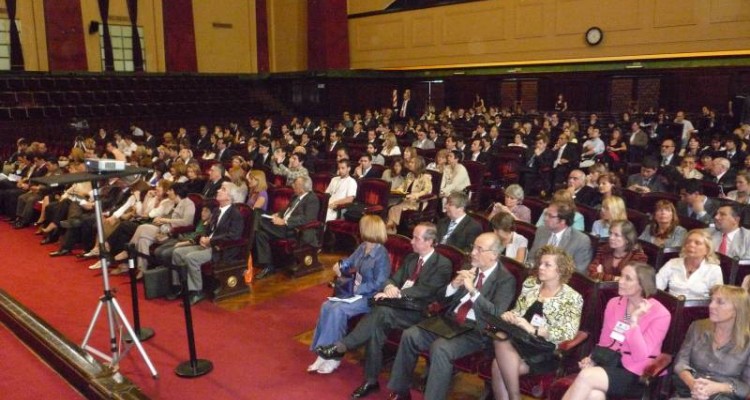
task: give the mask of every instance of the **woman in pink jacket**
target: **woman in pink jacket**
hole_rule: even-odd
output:
[[[599,365],[589,356],[578,362],[581,370],[576,379],[564,396],[563,400],[602,399],[613,397],[641,397],[644,388],[639,382],[639,377],[656,356],[661,353],[661,348],[670,324],[671,316],[668,310],[655,299],[651,298],[656,292],[655,275],[654,269],[645,263],[631,262],[622,269],[621,278],[618,282],[618,296],[610,300],[605,309],[603,326],[598,346],[619,352],[620,359],[608,365]],[[604,364],[603,359],[599,362]]]

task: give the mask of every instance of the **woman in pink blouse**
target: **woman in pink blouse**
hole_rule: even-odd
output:
[[[619,352],[621,359],[612,366],[598,366],[589,355],[579,362],[581,371],[563,398],[564,400],[599,399],[614,397],[641,397],[644,388],[639,381],[640,376],[655,357],[661,353],[661,348],[670,324],[671,318],[669,311],[652,296],[657,292],[654,269],[645,263],[631,262],[623,268],[618,285],[618,296],[610,300],[605,309],[603,325],[598,345]]]

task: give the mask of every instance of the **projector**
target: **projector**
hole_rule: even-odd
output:
[[[126,165],[125,161],[121,161],[108,159],[85,159],[85,164],[89,170],[95,172],[99,172],[120,171],[125,170]]]

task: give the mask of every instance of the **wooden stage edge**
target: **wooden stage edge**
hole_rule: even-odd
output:
[[[96,360],[76,344],[72,343],[56,330],[30,310],[6,292],[0,288],[0,321],[12,332],[18,337],[85,397],[91,399],[121,399],[126,400],[149,399],[135,384],[126,377]]]

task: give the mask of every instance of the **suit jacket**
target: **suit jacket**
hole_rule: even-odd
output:
[[[660,156],[659,159],[659,163],[660,167],[664,168],[665,167],[671,167],[675,168],[680,165],[681,161],[681,159],[677,154],[673,154],[670,160],[669,161],[666,165],[662,165],[664,161],[664,157]]]
[[[536,156],[533,148],[529,148],[525,154],[524,161],[524,171],[539,172],[543,169],[551,168],[555,159],[554,157],[555,153],[548,149],[544,150],[540,155]]]
[[[466,160],[470,160],[479,162],[484,163],[486,163],[490,161],[489,155],[485,152],[481,151],[478,155],[476,160],[473,160],[473,154],[471,151],[467,152],[464,158]]]
[[[271,162],[273,158],[269,151],[266,155],[267,157],[264,159],[262,154],[258,152],[255,158],[254,163],[254,168],[259,169],[263,167],[265,167],[269,169],[271,168]]]
[[[473,308],[476,319],[476,324],[475,329],[482,333],[486,328],[487,324],[486,315],[498,316],[507,311],[515,298],[516,286],[516,281],[514,276],[498,261],[496,268],[489,276],[485,277],[482,287],[479,291],[480,294],[473,304]],[[444,299],[449,305],[446,311],[452,314],[460,304],[462,299],[467,293],[466,288],[462,285],[454,294]]]
[[[567,143],[565,147],[562,151],[561,159],[564,159],[568,161],[568,163],[560,165],[570,169],[578,168],[578,163],[580,159],[580,155],[578,149],[576,145],[571,143]],[[559,152],[560,150],[553,152],[553,162],[557,160]]]
[[[677,205],[677,214],[696,219],[706,224],[710,224],[720,204],[714,199],[707,197],[704,206],[704,213],[699,216],[690,216],[688,206],[684,201],[679,201]]]
[[[426,261],[415,283],[412,287],[401,290],[402,295],[415,299],[423,300],[428,303],[437,299],[440,290],[445,288],[451,279],[452,271],[452,262],[435,251]],[[400,289],[411,276],[415,270],[419,257],[418,253],[411,253],[404,258],[400,267],[386,282],[385,286],[392,284]]]
[[[220,188],[224,181],[224,179],[221,179],[214,183],[210,180],[207,180],[205,184],[201,193],[206,199],[211,198],[215,198],[219,188]]]
[[[592,244],[590,238],[584,233],[576,230],[569,226],[563,234],[558,246],[566,250],[574,259],[577,271],[586,274],[587,270],[592,258],[593,252]],[[530,254],[529,259],[533,259],[541,248],[548,243],[552,233],[548,228],[542,226],[537,228]]]
[[[738,232],[734,236],[733,240],[729,243],[726,255],[733,258],[738,258],[742,260],[750,259],[750,230],[740,227]],[[723,235],[721,231],[711,228],[711,235],[715,250],[718,252],[722,239]]]
[[[233,205],[230,206],[215,226],[209,226],[206,235],[210,237],[211,246],[215,245],[217,242],[225,240],[237,240],[241,238],[244,228],[244,220],[239,210]],[[240,254],[241,248],[237,247],[227,249],[224,253],[223,260],[235,260]],[[212,262],[218,262],[219,252],[212,252]],[[214,212],[212,219],[217,218],[221,210],[217,208]]]
[[[736,168],[741,167],[743,163],[748,154],[744,151],[737,149],[731,157],[730,157],[725,150],[724,154],[721,156],[727,158],[730,162],[732,168]]]
[[[216,154],[216,160],[222,162],[226,162],[231,161],[232,157],[235,155],[235,151],[229,148],[227,148],[222,152],[220,153],[217,149]]]
[[[210,149],[212,145],[210,140],[211,134],[209,133],[202,137],[199,136],[195,144],[194,143],[194,148],[199,150],[206,151]]]
[[[456,226],[454,230],[448,238],[446,244],[453,246],[467,252],[469,252],[477,236],[482,233],[482,228],[478,222],[475,219],[468,215],[464,215],[460,223]],[[451,220],[447,217],[446,217],[439,220],[437,224],[437,234],[439,243],[443,243],[442,239],[447,232]]]
[[[638,173],[629,176],[627,183],[627,187],[634,185],[638,185],[647,187],[653,192],[663,192],[667,190],[660,176],[655,175],[650,178],[648,182],[647,182],[640,173]]]
[[[704,173],[703,181],[714,182],[721,186],[725,193],[728,193],[730,188],[735,188],[736,175],[733,170],[729,170],[717,181],[715,176],[711,175],[712,174]]]
[[[589,186],[585,185],[574,195],[575,202],[581,204],[586,205],[590,207],[594,207],[600,204],[601,200],[601,196],[599,192],[595,189]]]
[[[294,229],[313,221],[317,220],[320,207],[320,203],[316,194],[312,192],[308,192],[292,212],[287,221],[286,229]],[[313,245],[317,245],[317,235],[313,231],[308,229],[303,232],[302,241]],[[283,217],[287,210],[294,204],[298,197],[299,196],[294,196],[287,207],[277,213],[281,217]]]

